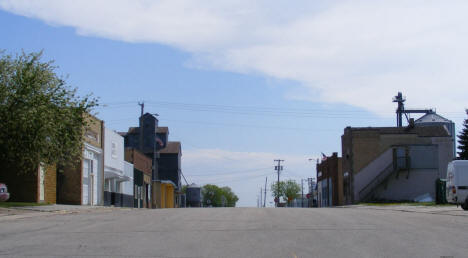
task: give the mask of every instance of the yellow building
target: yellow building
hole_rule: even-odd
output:
[[[172,181],[166,180],[163,180],[159,181],[154,183],[156,183],[154,188],[156,193],[156,196],[155,196],[157,208],[175,208],[175,185]]]

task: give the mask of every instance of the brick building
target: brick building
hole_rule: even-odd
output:
[[[317,201],[318,207],[324,207],[344,205],[343,188],[342,158],[338,157],[338,153],[335,152],[330,156],[322,159],[322,161],[316,165],[317,169]]]
[[[445,126],[430,125],[428,126],[394,127],[378,127],[356,128],[349,127],[345,128],[342,137],[343,173],[345,204],[369,201],[406,201],[411,200],[423,194],[430,194],[434,199],[435,195],[435,181],[439,178],[444,178],[448,162],[453,159],[453,138]]]
[[[8,187],[10,194],[10,201],[25,202],[50,203],[56,203],[56,179],[57,173],[55,165],[47,166],[43,166],[39,165],[28,173],[20,174],[9,172],[0,173],[0,182],[5,183]]]
[[[77,162],[74,167],[65,167],[63,173],[58,173],[57,180],[57,203],[84,205],[103,205],[104,193],[104,171],[103,167],[104,141],[104,122],[93,116],[87,115],[90,121],[89,126],[84,133],[84,137],[83,158]]]
[[[133,207],[138,208],[151,208],[151,184],[152,164],[152,160],[137,150],[133,148],[125,148],[125,161],[133,164],[133,169],[134,187],[133,194],[134,202]]]

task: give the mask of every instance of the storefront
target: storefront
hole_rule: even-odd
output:
[[[111,205],[121,207],[133,207],[133,165],[124,161],[124,138],[112,130],[105,128],[105,150],[106,150],[104,158],[104,205]]]
[[[150,208],[151,184],[152,164],[152,160],[137,150],[133,148],[125,148],[125,161],[133,164],[133,183],[132,187],[133,199],[133,207],[138,208]]]

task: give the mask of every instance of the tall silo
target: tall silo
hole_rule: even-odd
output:
[[[187,186],[186,193],[186,203],[187,207],[201,207],[201,202],[202,204],[201,198],[202,200],[201,193],[201,187],[193,183],[191,185]]]
[[[453,158],[457,157],[456,156],[456,139],[455,126],[454,122],[443,117],[439,115],[434,112],[432,112],[424,115],[418,119],[414,122],[415,126],[431,126],[442,125],[446,128],[450,135],[452,139],[453,143]]]

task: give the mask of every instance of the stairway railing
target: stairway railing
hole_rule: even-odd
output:
[[[372,195],[372,194],[377,187],[392,174],[395,170],[394,165],[392,160],[389,165],[384,168],[379,174],[364,187],[359,191],[359,200],[360,202],[367,201]]]

